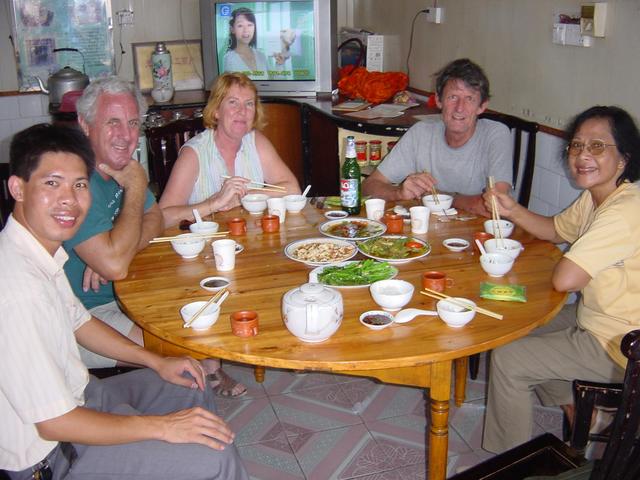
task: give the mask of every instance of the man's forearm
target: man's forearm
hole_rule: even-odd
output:
[[[112,256],[127,268],[134,255],[139,251],[138,247],[142,237],[143,227],[144,204],[146,196],[146,190],[131,189],[123,191],[124,198],[120,212],[114,221],[112,230],[109,232],[110,242],[113,247]]]
[[[163,358],[135,343],[126,337],[96,318],[91,319],[75,331],[76,341],[85,348],[91,351],[101,355],[124,363],[144,366],[157,371],[158,365]]]
[[[396,201],[401,200],[400,195],[400,187],[386,182],[375,179],[368,179],[362,184],[362,194],[377,198],[381,198],[390,201]]]
[[[164,220],[162,212],[157,204],[155,204],[147,210],[143,215],[142,220],[142,225],[140,238],[138,242],[138,246],[137,251],[144,249],[148,244],[150,240],[161,235],[164,230]]]

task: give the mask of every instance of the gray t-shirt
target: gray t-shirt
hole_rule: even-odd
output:
[[[512,142],[509,129],[501,123],[485,119],[478,119],[474,135],[466,144],[458,148],[450,148],[445,141],[445,125],[438,117],[421,121],[410,128],[390,153],[379,166],[378,170],[392,183],[401,183],[408,175],[419,172],[428,172],[438,181],[437,189],[446,192],[455,192],[466,195],[476,195],[481,193],[486,186],[488,177],[493,175],[495,182],[512,183],[513,170],[512,161]]]

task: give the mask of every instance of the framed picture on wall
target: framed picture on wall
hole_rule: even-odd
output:
[[[171,65],[173,76],[173,86],[176,91],[204,89],[202,59],[202,50],[200,40],[163,41],[171,55]],[[153,88],[151,56],[155,48],[157,42],[132,43],[135,83],[142,92],[148,92]]]
[[[38,77],[46,84],[48,77],[65,66],[69,66],[88,75],[91,80],[114,73],[114,56],[111,31],[111,0],[68,0],[64,2],[57,0],[12,0],[10,4],[11,8],[11,24],[15,54],[17,62],[18,86],[20,91],[39,91]]]

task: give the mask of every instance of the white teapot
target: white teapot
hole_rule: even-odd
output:
[[[285,325],[290,332],[304,342],[316,343],[324,341],[336,332],[342,322],[343,314],[343,303],[341,295],[338,291],[318,283],[307,283],[289,291],[284,296],[282,302],[282,312]]]

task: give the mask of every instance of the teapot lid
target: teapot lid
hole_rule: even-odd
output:
[[[85,74],[68,66],[66,66],[50,76],[50,79],[65,80],[71,80],[89,78]]]
[[[319,283],[305,283],[298,288],[291,290],[285,295],[285,299],[295,306],[299,306],[303,307],[313,303],[320,305],[331,304],[337,301],[340,296],[339,292],[333,289],[327,287]]]

